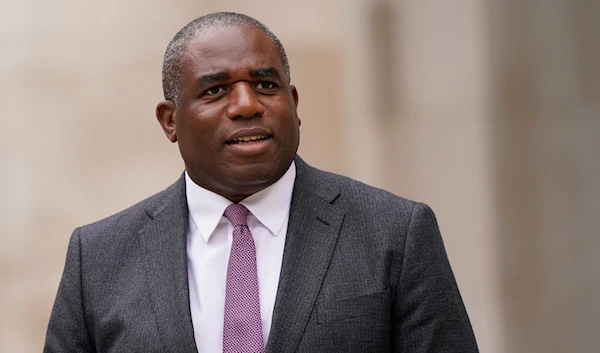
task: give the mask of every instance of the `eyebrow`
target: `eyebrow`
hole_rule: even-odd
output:
[[[198,80],[198,87],[203,87],[222,80],[230,79],[232,77],[227,73],[222,71],[201,76]],[[250,71],[250,76],[254,78],[258,77],[263,78],[274,78],[280,80],[280,77],[276,69],[272,67],[268,67],[264,68],[255,69]]]
[[[259,77],[280,79],[278,72],[272,67],[265,67],[267,68],[263,68],[252,70],[250,72],[250,76],[253,77]]]
[[[203,87],[203,86],[211,84],[215,82],[225,80],[230,78],[230,75],[225,72],[215,72],[217,73],[213,73],[201,76],[198,81],[198,87]]]

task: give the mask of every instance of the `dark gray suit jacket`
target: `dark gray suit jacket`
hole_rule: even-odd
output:
[[[266,351],[274,353],[291,352],[477,352],[474,335],[447,258],[433,212],[428,206],[407,200],[347,178],[318,170],[309,166],[297,157],[297,172],[281,273]],[[189,302],[186,249],[188,214],[184,177],[169,188],[132,207],[99,222],[76,229],[70,240],[64,272],[50,319],[44,352],[166,352],[175,353],[196,352]]]

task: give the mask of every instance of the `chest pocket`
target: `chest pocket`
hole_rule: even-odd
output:
[[[361,296],[348,298],[340,300],[318,302],[317,307],[317,320],[319,324],[328,322],[355,318],[374,315],[384,315],[389,314],[390,308],[390,291],[385,291]]]

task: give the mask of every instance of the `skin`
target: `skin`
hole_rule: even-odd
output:
[[[161,101],[156,108],[156,116],[170,142],[177,142],[188,174],[195,183],[236,203],[273,184],[287,171],[298,149],[300,120],[297,115],[298,93],[295,87],[287,82],[275,44],[263,31],[254,28],[223,27],[206,29],[196,34],[188,43],[185,50],[183,76],[180,82],[180,94],[178,107],[169,101]],[[258,135],[269,137],[265,140],[246,143],[231,143],[236,138]]]

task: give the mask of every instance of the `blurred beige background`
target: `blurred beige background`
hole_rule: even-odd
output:
[[[205,13],[226,10],[246,13],[264,22],[280,37],[289,54],[293,81],[300,91],[301,155],[312,165],[347,175],[431,205],[436,212],[449,255],[482,352],[497,353],[596,353],[600,311],[600,44],[600,2],[591,0],[454,0],[327,0],[279,1],[131,0],[127,1],[23,0],[3,3],[0,18],[0,78],[2,117],[0,160],[0,353],[41,352],[47,322],[63,267],[68,239],[74,227],[106,217],[168,186],[182,173],[182,165],[176,146],[168,143],[154,117],[155,104],[162,98],[160,77],[162,56],[171,37],[190,20]]]

